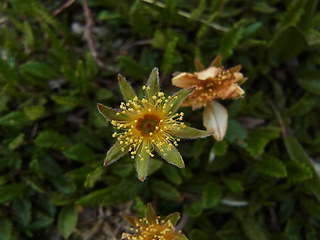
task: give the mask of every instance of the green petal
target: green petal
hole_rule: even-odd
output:
[[[104,117],[110,121],[114,120],[118,121],[127,120],[128,118],[127,116],[121,113],[121,111],[110,108],[102,104],[98,103],[97,106],[97,107],[99,111]]]
[[[159,75],[158,68],[154,68],[150,75],[148,80],[147,82],[147,86],[151,87],[150,88],[148,96],[147,95],[148,101],[153,102],[152,96],[153,96],[159,92]]]
[[[221,66],[222,60],[222,55],[220,54],[218,54],[216,58],[211,62],[210,66],[219,67]]]
[[[156,146],[155,147],[159,155],[167,161],[167,162],[180,168],[184,168],[185,167],[184,162],[178,150],[170,143],[169,143],[165,146],[163,146],[162,151]],[[172,148],[171,149],[169,152],[168,148]]]
[[[196,71],[200,72],[201,71],[205,69],[201,62],[197,59],[195,59],[194,62],[196,69]]]
[[[142,145],[140,148],[137,153],[136,160],[136,169],[138,174],[138,178],[142,181],[144,181],[147,176],[148,171],[148,167],[150,156],[148,152],[147,151],[146,146],[147,148],[149,147],[145,144],[142,144]]]
[[[177,130],[172,130],[168,131],[170,134],[180,138],[191,138],[189,139],[196,138],[203,138],[209,136],[210,136],[214,133],[212,132],[210,132],[186,126],[185,128],[175,129]]]
[[[120,89],[124,97],[125,101],[128,101],[133,99],[136,95],[134,91],[127,81],[125,80],[127,79],[120,74],[118,74],[118,78]]]
[[[104,166],[110,165],[111,164],[117,160],[129,151],[129,147],[128,146],[124,148],[124,151],[120,150],[124,147],[119,143],[121,142],[117,142],[117,143],[113,145],[109,151],[108,150],[107,155],[104,161]]]
[[[152,203],[148,203],[146,210],[146,218],[149,224],[156,224],[156,220],[157,216],[151,204]]]
[[[180,218],[180,214],[179,212],[176,212],[172,213],[165,218],[166,223],[168,221],[170,221],[172,225],[175,225]]]
[[[183,89],[178,92],[172,96],[172,98],[168,103],[167,112],[172,111],[170,112],[175,113],[178,109],[184,100],[192,91],[192,89],[190,88],[186,89]]]

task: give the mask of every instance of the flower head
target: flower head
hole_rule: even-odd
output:
[[[139,179],[143,181],[147,177],[149,158],[154,156],[154,150],[168,162],[181,168],[185,166],[181,156],[176,147],[181,138],[193,138],[204,137],[210,135],[208,132],[188,127],[182,122],[183,118],[183,113],[175,113],[182,102],[190,93],[191,89],[185,89],[172,96],[166,97],[163,92],[159,92],[159,83],[158,70],[156,67],[150,75],[147,85],[143,87],[145,93],[145,97],[141,99],[137,97],[125,78],[119,75],[119,86],[127,102],[121,102],[120,110],[112,109],[98,103],[98,108],[101,114],[110,121],[116,130],[112,136],[119,141],[108,151],[104,165],[110,164],[126,153],[130,151],[131,158],[135,160]]]
[[[235,98],[240,96],[245,93],[238,84],[246,80],[240,72],[241,66],[237,66],[230,69],[225,69],[221,64],[221,55],[218,55],[212,62],[208,68],[204,69],[201,63],[197,61],[196,65],[198,72],[193,73],[188,73],[184,72],[177,75],[172,79],[172,84],[177,87],[186,88],[194,87],[193,93],[189,95],[183,103],[182,106],[192,106],[193,109],[197,109],[205,105],[209,102],[216,99],[220,99]]]
[[[148,203],[146,211],[146,218],[137,220],[139,219],[129,216],[123,216],[129,223],[133,225],[135,229],[135,233],[132,234],[124,233],[123,232],[122,239],[131,240],[188,240],[180,231],[176,231],[174,227],[175,223],[179,220],[180,214],[176,212],[169,215],[163,220],[160,220],[160,217],[157,216],[150,203]]]

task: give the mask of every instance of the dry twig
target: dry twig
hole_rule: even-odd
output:
[[[67,1],[59,7],[53,11],[52,15],[55,16],[57,15],[67,8],[73,4],[76,0],[69,0]]]
[[[97,51],[95,47],[94,42],[92,38],[92,31],[94,24],[94,23],[91,12],[88,5],[88,0],[83,0],[83,9],[86,21],[85,31],[86,33],[86,38],[89,49],[90,52],[94,60],[97,64],[100,67],[108,71],[112,72],[116,72],[117,70],[113,67],[109,66],[105,64],[99,59]]]

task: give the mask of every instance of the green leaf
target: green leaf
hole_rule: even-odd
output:
[[[53,101],[60,105],[65,106],[75,107],[80,105],[84,104],[84,100],[82,98],[76,97],[66,96],[52,95],[51,98]]]
[[[304,89],[316,95],[320,95],[320,80],[319,82],[320,76],[320,71],[312,70],[308,70],[310,71],[305,71],[299,72],[299,73],[296,78],[297,79],[297,83]]]
[[[157,180],[154,180],[150,181],[150,189],[156,194],[160,197],[164,199],[170,200],[174,200],[179,198],[180,197],[180,193],[171,185],[163,181]]]
[[[218,53],[219,51],[222,55],[224,59],[228,59],[232,54],[234,49],[235,49],[239,42],[242,38],[243,34],[243,28],[241,27],[242,23],[242,21],[240,21],[236,23],[228,30],[228,32],[224,34],[224,35],[220,40],[220,47]]]
[[[5,126],[12,126],[19,127],[25,125],[25,124],[30,122],[30,121],[24,113],[17,111],[13,111],[0,118],[0,125]]]
[[[76,185],[74,181],[70,178],[64,175],[59,175],[52,179],[51,180],[52,183],[59,192],[66,194],[70,194],[76,191]]]
[[[172,129],[167,131],[170,133],[170,134],[180,138],[186,138],[191,139],[198,138],[202,138],[210,136],[212,133],[207,131],[201,130],[194,128],[186,126],[187,127],[182,127],[179,129]]]
[[[260,2],[255,2],[252,6],[252,10],[255,11],[267,14],[269,14],[273,13],[277,11],[277,9],[269,5],[268,2],[264,1],[258,1]]]
[[[294,160],[290,161],[292,162],[287,163],[288,180],[289,180],[295,183],[304,182],[302,181],[310,180],[313,176],[312,169],[308,166],[305,163]],[[318,190],[314,190],[316,194]]]
[[[206,232],[202,230],[198,229],[192,229],[190,233],[190,240],[209,240],[209,238]]]
[[[310,158],[295,137],[291,136],[285,136],[284,139],[285,144],[288,154],[293,162],[292,164],[297,167],[290,170],[288,165],[288,176],[295,181],[299,181],[309,179],[307,178],[312,178],[307,182],[309,187],[318,200],[320,200],[320,178],[318,173],[315,169],[312,162],[311,162]]]
[[[67,206],[63,207],[59,214],[58,219],[58,228],[60,233],[64,238],[68,239],[72,232],[75,228],[78,220],[78,213],[76,209],[76,206],[72,204],[72,205]]]
[[[157,49],[165,49],[167,42],[166,36],[163,34],[161,30],[157,29],[154,34],[152,41],[152,47],[156,48]]]
[[[12,204],[13,211],[15,212],[15,221],[17,221],[20,225],[24,227],[28,226],[31,220],[32,211],[31,210],[31,203],[26,199],[20,198],[15,200],[14,200]]]
[[[306,2],[305,0],[293,0],[288,7],[284,14],[282,14],[280,22],[278,26],[277,27],[281,29],[287,26],[296,26],[304,12],[304,6]]]
[[[242,182],[236,179],[227,178],[225,179],[224,180],[224,181],[227,186],[232,192],[237,192],[235,193],[241,192],[245,191],[244,190],[242,183]]]
[[[40,133],[35,140],[35,144],[39,147],[44,148],[51,148],[59,150],[67,149],[68,139],[66,136],[60,134],[55,131],[51,130],[46,130],[41,132]]]
[[[298,28],[294,27],[289,27],[280,32],[271,43],[268,57],[271,64],[275,66],[277,66],[279,63],[286,62],[295,57],[299,55],[307,46],[307,42],[303,34]],[[291,40],[294,39],[294,41]]]
[[[26,63],[20,66],[20,69],[22,74],[27,74],[25,73],[31,74],[40,78],[50,79],[54,79],[57,78],[58,74],[56,70],[54,68],[43,62],[28,62],[30,63]]]
[[[106,157],[104,161],[104,166],[107,166],[111,164],[116,161],[129,151],[129,147],[124,148],[122,144],[121,145],[119,141],[115,143],[107,153]]]
[[[150,87],[150,90],[148,92],[148,101],[153,101],[152,97],[158,93],[159,91],[159,75],[158,68],[154,68],[150,75],[146,85]]]
[[[178,150],[177,150],[171,143],[164,146],[160,149],[159,150],[158,146],[155,146],[156,149],[158,154],[169,163],[176,166],[180,168],[184,168],[185,167],[184,162]]]
[[[162,174],[171,182],[177,185],[180,185],[182,182],[183,181],[182,178],[179,173],[178,169],[174,166],[167,164],[165,164],[161,169]]]
[[[24,183],[13,183],[15,184],[11,184],[3,186],[0,187],[0,193],[1,191],[0,200],[0,204],[1,204],[12,201],[14,199],[22,195],[26,191],[27,187]]]
[[[81,144],[76,144],[64,151],[63,154],[67,157],[75,161],[84,162],[91,162],[95,160],[95,157],[93,151],[85,145]]]
[[[163,58],[163,63],[162,61],[161,69],[167,74],[173,71],[175,64],[177,61],[177,56],[179,56],[179,54],[176,49],[177,48],[178,38],[179,37],[175,37],[174,39],[168,42]]]
[[[266,155],[262,158],[263,159],[255,164],[257,170],[263,174],[273,177],[279,178],[288,176],[287,175],[287,173],[285,165],[278,159],[274,157]]]
[[[195,202],[191,203],[191,204],[187,206],[186,211],[187,214],[192,217],[196,217],[200,216],[203,210],[202,203],[200,202]]]
[[[150,19],[148,17],[148,11],[144,10],[143,6],[140,1],[135,1],[130,10],[129,15],[130,22],[133,32],[137,33],[141,36],[139,37],[144,37],[150,35],[152,31],[152,27]]]
[[[12,237],[13,226],[12,222],[6,219],[7,220],[4,220],[0,221],[0,235],[1,239],[6,240],[10,240],[14,239]]]
[[[256,239],[263,240],[268,240],[268,239],[264,230],[256,220],[250,217],[245,217],[240,220],[240,224],[242,225],[243,230],[245,234],[248,238],[250,240],[258,240]]]
[[[207,182],[204,187],[202,193],[202,203],[205,208],[210,208],[208,207],[216,206],[220,201],[222,197],[223,191],[222,193],[222,188],[215,183],[213,182]]]
[[[44,115],[46,110],[44,106],[40,105],[36,105],[38,106],[29,106],[24,108],[24,112],[27,117],[31,120],[36,120],[40,118]]]
[[[120,74],[118,76],[118,80],[121,92],[124,97],[125,101],[128,102],[128,101],[133,99],[136,95],[134,91],[127,81],[125,80],[127,79]]]
[[[23,133],[21,133],[17,136],[10,142],[9,147],[10,150],[13,150],[17,148],[22,145],[22,144],[24,140],[25,134]]]
[[[145,76],[147,69],[149,72],[149,69],[145,66],[141,64],[135,60],[131,57],[127,56],[119,56],[117,59],[119,63],[120,68],[129,76],[131,76],[135,78],[140,78]]]

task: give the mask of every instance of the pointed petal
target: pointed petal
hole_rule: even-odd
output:
[[[185,166],[182,158],[178,150],[170,143],[167,144],[167,145],[160,149],[156,146],[155,147],[159,155],[169,163],[176,166],[180,168],[184,168]],[[170,149],[172,150],[167,150]]]
[[[172,85],[173,85],[177,87],[184,88],[188,88],[197,85],[197,78],[194,74],[183,72],[184,73],[180,73],[172,78]]]
[[[194,62],[196,68],[196,72],[197,70],[198,72],[204,70],[205,68],[202,64],[198,59],[195,59]]]
[[[147,86],[151,87],[150,88],[149,92],[148,101],[152,101],[153,102],[152,96],[153,96],[159,92],[159,75],[158,68],[154,68],[150,75],[148,80],[147,82]]]
[[[114,120],[119,121],[128,120],[128,117],[125,115],[121,113],[121,111],[110,108],[102,104],[98,103],[97,106],[97,107],[99,111],[106,119],[110,121]]]
[[[229,71],[233,73],[236,73],[240,71],[242,66],[241,65],[237,65],[237,66],[230,68]]]
[[[211,62],[210,66],[219,67],[221,66],[222,60],[222,55],[220,54],[218,54],[216,58]]]
[[[219,69],[219,68],[214,67],[210,67],[200,72],[195,73],[195,74],[199,80],[207,80],[207,79],[216,77],[217,73],[218,75]]]
[[[136,225],[138,221],[139,220],[135,217],[123,214],[120,214],[123,218],[133,226],[136,227]]]
[[[167,131],[172,135],[181,138],[190,138],[188,139],[197,138],[203,138],[209,136],[213,134],[213,132],[210,132],[186,126],[185,128],[175,129],[176,130],[171,130]]]
[[[157,217],[156,213],[153,208],[151,204],[152,203],[148,203],[147,205],[146,212],[146,218],[149,224],[156,224],[156,221]]]
[[[149,161],[150,157],[149,152],[148,154],[149,149],[148,145],[143,143],[140,147],[137,153],[136,160],[135,158],[136,164],[136,169],[138,176],[138,178],[142,181],[144,181],[147,176],[148,170]]]
[[[184,100],[192,91],[192,89],[188,88],[190,89],[183,89],[178,92],[172,96],[172,99],[167,103],[167,107],[166,112],[168,113],[170,110],[173,114],[174,113],[177,111],[181,104]]]
[[[132,100],[136,95],[134,91],[127,81],[125,80],[127,79],[120,74],[118,74],[118,80],[120,88],[126,102],[127,101]]]
[[[129,149],[128,147],[124,148],[123,147],[120,143],[121,142],[117,142],[117,143],[113,145],[109,151],[108,150],[107,155],[104,161],[104,166],[110,165],[111,164],[117,160],[129,151]]]
[[[168,221],[170,221],[172,225],[175,225],[180,218],[180,214],[179,212],[176,212],[172,213],[165,218],[166,223]]]
[[[210,131],[214,132],[213,134],[214,138],[218,141],[221,141],[224,137],[226,132],[228,119],[228,113],[227,111],[222,105],[215,101],[211,101],[213,102],[208,102],[207,105],[204,110],[203,115],[203,123],[207,130]]]

